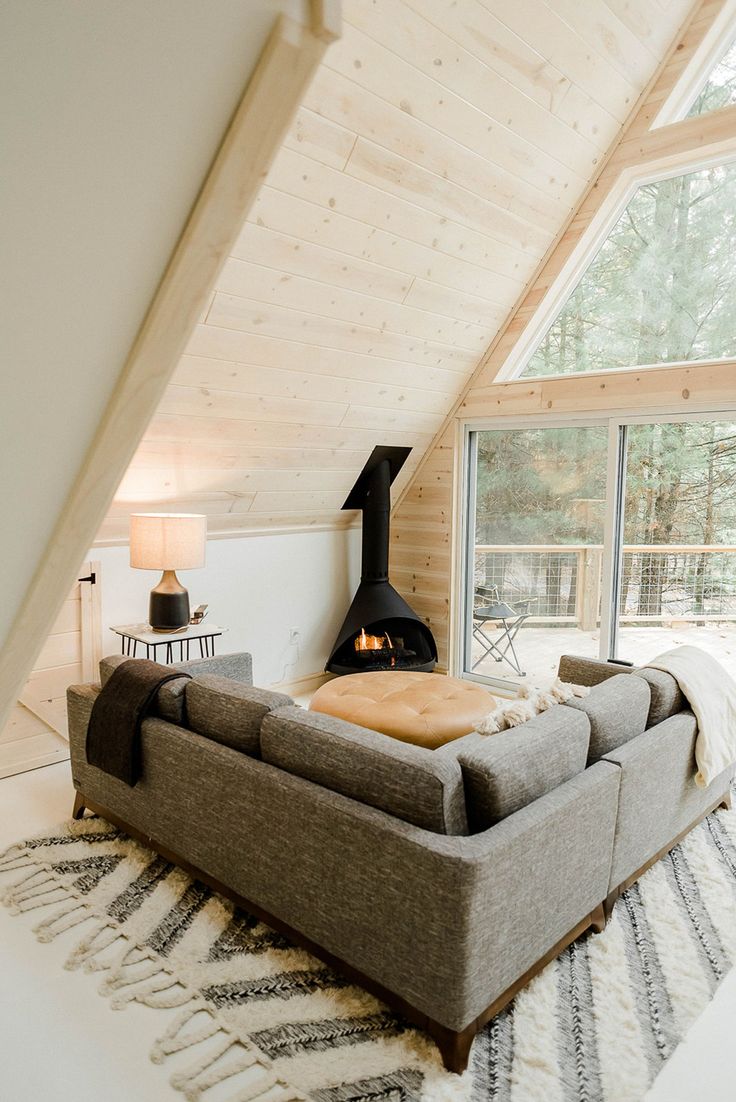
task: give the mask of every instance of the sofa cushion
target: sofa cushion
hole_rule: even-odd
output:
[[[650,704],[650,690],[647,681],[640,677],[633,677],[629,674],[622,674],[613,677],[595,686],[586,698],[574,698],[560,707],[584,712],[590,721],[590,742],[588,756],[589,765],[646,730]]]
[[[223,677],[211,675],[203,675],[187,681],[185,691],[188,725],[191,730],[221,744],[253,756],[258,756],[260,752],[260,734],[262,721],[269,712],[294,702],[285,694],[255,687]]]
[[[280,709],[265,717],[261,730],[261,752],[264,761],[427,830],[445,834],[468,834],[461,770],[456,760],[437,757],[433,751],[402,742],[324,713],[308,711],[295,706]]]
[[[459,741],[457,759],[461,768],[465,787],[467,815],[471,832],[482,831],[548,793],[585,769],[591,728],[587,716],[558,705],[520,726],[489,736],[469,735]],[[451,752],[453,743],[444,748],[445,757]]]
[[[646,667],[642,667],[632,671],[632,675],[645,679],[649,686],[651,698],[647,724],[648,728],[657,724],[688,708],[688,705],[676,679],[670,674],[664,671]]]

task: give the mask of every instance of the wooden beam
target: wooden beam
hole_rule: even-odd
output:
[[[736,104],[709,113],[676,122],[621,140],[615,155],[600,178],[606,178],[612,175],[618,176],[627,167],[646,169],[672,159],[685,160],[700,156],[704,158],[720,153],[736,153]]]
[[[340,38],[342,33],[342,0],[311,0],[312,24],[312,31],[313,35],[328,44]]]
[[[334,0],[314,0],[310,29],[280,15],[266,44],[155,295],[67,500],[0,654],[0,726],[11,708],[70,588],[77,569],[92,541],[142,436],[155,411],[187,341],[209,299],[218,272],[233,245],[328,45],[339,32],[339,4]]]
[[[530,415],[578,412],[599,412],[617,410],[636,412],[663,409],[684,413],[715,409],[736,408],[736,360],[669,367],[656,367],[522,380],[479,387],[463,399],[461,410],[463,417],[514,417]]]

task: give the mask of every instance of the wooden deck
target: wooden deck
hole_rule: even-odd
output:
[[[548,684],[556,675],[559,657],[567,653],[593,657],[599,657],[599,632],[586,632],[570,626],[540,628],[531,626],[521,628],[515,642],[517,654],[526,676],[520,680],[508,664],[486,659],[476,667],[474,672],[486,676],[543,685]],[[690,623],[672,627],[650,626],[625,627],[620,631],[619,656],[641,666],[668,649],[684,644],[697,646],[713,655],[735,679],[736,677],[736,624],[725,622],[702,627]],[[474,661],[480,653],[480,648],[474,643],[473,655]]]

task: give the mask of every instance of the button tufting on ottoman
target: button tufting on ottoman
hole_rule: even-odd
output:
[[[310,709],[332,715],[403,741],[430,749],[434,749],[472,731],[480,720],[495,707],[495,698],[478,684],[436,674],[404,671],[377,671],[347,675],[327,682],[317,690],[310,704]]]

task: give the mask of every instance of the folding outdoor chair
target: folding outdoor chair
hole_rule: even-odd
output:
[[[529,606],[535,598],[518,601],[519,608],[514,608],[501,600],[498,587],[488,587],[478,586],[475,590],[475,597],[484,603],[476,604],[473,610],[472,636],[482,647],[482,653],[472,666],[473,671],[485,659],[492,656],[497,663],[506,661],[519,676],[526,676],[521,667],[514,646],[514,640],[524,622],[530,615]],[[489,628],[491,624],[501,625],[500,633],[493,638],[489,634]]]

